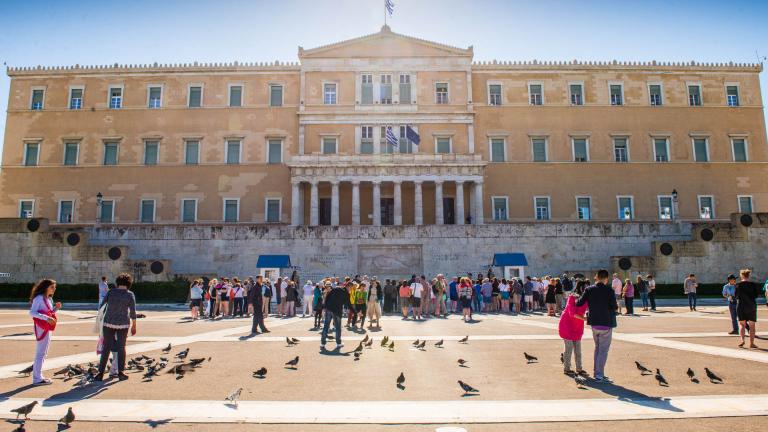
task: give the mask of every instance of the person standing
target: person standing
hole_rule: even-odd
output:
[[[311,316],[313,311],[314,290],[314,286],[311,280],[307,280],[307,281],[303,287],[303,295],[302,316],[303,319],[306,316]]]
[[[414,320],[422,320],[421,307],[421,302],[424,289],[424,286],[419,278],[414,278],[414,279],[410,286],[412,295],[411,302],[412,300],[412,308]]]
[[[743,268],[740,272],[741,281],[735,286],[735,296],[737,300],[737,313],[740,324],[740,336],[741,340],[739,347],[745,346],[745,332],[747,325],[749,330],[750,348],[758,348],[754,342],[756,332],[757,310],[757,299],[760,295],[760,288],[757,283],[750,281],[751,274],[751,270]]]
[[[29,314],[33,320],[36,345],[35,358],[33,364],[32,379],[33,385],[49,385],[53,382],[42,375],[43,365],[49,349],[51,339],[51,335],[56,326],[57,320],[56,312],[61,308],[61,303],[53,303],[52,299],[56,289],[56,281],[51,279],[42,279],[32,287],[30,294],[30,309]]]
[[[523,286],[524,298],[524,304],[525,302],[527,312],[533,312],[533,305],[534,297],[533,295],[535,286],[532,280],[531,276],[526,276],[526,281]]]
[[[582,358],[581,341],[583,336],[585,316],[588,307],[587,303],[576,307],[576,301],[583,292],[587,282],[582,280],[577,283],[575,290],[570,290],[566,301],[566,305],[561,315],[558,328],[560,337],[563,339],[565,347],[563,358],[564,374],[571,376],[575,374],[585,376],[586,374],[582,367]],[[571,370],[571,357],[574,356],[576,371]]]
[[[313,294],[314,320],[314,329],[320,329],[321,321],[323,310],[323,299],[325,294],[323,288],[325,286],[319,283],[314,287]]]
[[[366,312],[369,322],[369,328],[373,328],[373,323],[375,320],[377,329],[381,328],[380,322],[381,314],[381,309],[379,301],[381,297],[381,288],[378,280],[373,280],[368,288],[367,297]]]
[[[635,294],[635,290],[634,286],[629,278],[626,278],[622,290],[622,296],[624,300],[627,315],[631,316],[634,315],[634,304],[633,302]]]
[[[98,303],[99,307],[100,307],[106,294],[109,289],[108,285],[107,278],[106,276],[102,276],[98,286]]]
[[[286,305],[284,309],[284,316],[292,317],[295,316],[295,305],[297,298],[298,294],[297,289],[295,283],[291,280],[286,281],[284,278],[283,283],[286,286],[285,291]]]
[[[236,315],[242,318],[244,315],[246,307],[245,304],[245,291],[240,282],[239,281],[234,284],[232,290],[232,294],[234,301],[234,306],[232,314],[233,318]]]
[[[521,314],[521,302],[524,296],[523,287],[518,278],[513,278],[511,286],[513,309],[514,313]]]
[[[622,313],[621,302],[620,302],[622,295],[623,289],[623,285],[621,281],[618,277],[618,273],[614,273],[612,281],[611,286],[614,291],[618,306],[618,314],[621,315]]]
[[[197,320],[199,317],[199,313],[202,301],[203,291],[202,285],[202,281],[199,279],[195,280],[190,288],[190,304],[191,316],[193,320]]]
[[[263,294],[264,286],[263,277],[262,275],[258,275],[254,284],[248,293],[248,303],[252,305],[254,310],[251,332],[251,336],[259,334],[259,329],[263,333],[269,333],[269,330],[265,327],[264,318],[264,308],[263,303],[265,302],[265,298]],[[269,302],[269,297],[266,297],[266,301]]]
[[[325,350],[329,327],[332,321],[335,329],[336,348],[339,349],[343,347],[341,336],[341,320],[343,308],[346,307],[352,310],[353,308],[350,299],[349,293],[342,286],[338,285],[332,289],[330,283],[326,283],[325,287],[327,292],[324,302],[325,315],[323,328],[321,336],[321,349]]]
[[[695,276],[692,272],[684,281],[684,293],[688,296],[689,307],[691,311],[696,311],[697,295],[697,291],[698,284],[696,280]]]
[[[104,317],[102,330],[104,343],[97,374],[93,381],[102,381],[108,358],[111,351],[117,351],[118,371],[118,380],[123,381],[129,378],[124,372],[126,360],[126,346],[129,329],[132,337],[137,331],[136,301],[134,294],[130,290],[132,283],[132,277],[126,273],[122,273],[116,279],[116,288],[109,291],[103,302],[107,305]]]
[[[407,282],[404,280],[400,282],[399,292],[400,304],[403,317],[403,321],[408,319],[408,311],[410,303],[411,289]]]
[[[635,288],[636,295],[639,294],[641,298],[643,308],[642,311],[648,311],[648,290],[647,283],[643,280],[642,276],[638,274],[636,279]]]
[[[438,274],[435,289],[436,302],[435,303],[435,316],[440,317],[440,316],[447,317],[448,315],[447,307],[446,302],[446,290],[447,286],[445,278],[443,274]]]
[[[656,311],[656,283],[654,278],[652,274],[648,274],[646,277],[647,282],[648,296],[650,304],[650,310],[654,312]]]
[[[458,277],[452,277],[451,281],[448,285],[448,289],[449,307],[451,313],[456,313],[458,306]],[[477,311],[480,312],[479,308]]]
[[[739,334],[739,330],[737,312],[737,300],[735,296],[736,281],[737,279],[734,274],[730,274],[727,279],[727,283],[723,286],[722,293],[723,296],[727,302],[732,323],[732,331],[728,334],[735,335]]]
[[[575,303],[578,308],[587,303],[589,312],[587,322],[591,326],[594,343],[594,367],[593,376],[596,381],[612,382],[604,373],[612,338],[612,329],[616,327],[616,314],[619,307],[614,290],[608,285],[609,275],[607,270],[602,269],[597,272],[596,284],[588,287]]]
[[[472,320],[471,315],[471,307],[473,287],[469,278],[464,277],[458,285],[457,289],[457,293],[459,296],[460,301],[463,315],[463,319],[466,323]]]
[[[548,316],[554,317],[556,314],[556,281],[553,279],[549,279],[548,282],[545,293],[545,302],[547,310]]]

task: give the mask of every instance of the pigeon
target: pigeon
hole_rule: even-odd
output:
[[[78,386],[83,387],[93,382],[94,376],[94,374],[89,371],[81,377],[77,384]]]
[[[353,351],[353,352],[358,353],[362,351],[363,349],[363,342],[361,341],[358,345]]]
[[[380,343],[381,347],[385,347],[387,344],[389,340],[388,336],[384,336],[384,337]]]
[[[469,339],[469,335],[468,335],[463,338],[458,340],[459,343],[467,343]]]
[[[157,369],[154,367],[149,367],[146,373],[144,374],[143,374],[142,378],[147,381],[152,381],[152,377],[157,375]]]
[[[524,351],[524,356],[528,364],[533,363],[538,361],[537,357],[531,355],[525,352]]]
[[[194,368],[191,364],[187,363],[183,363],[173,367],[167,372],[165,373],[170,374],[174,373],[183,375],[186,372],[194,372]]]
[[[186,349],[182,351],[175,355],[175,357],[182,360],[186,358],[189,353],[189,348],[186,348]]]
[[[420,343],[420,344],[415,347],[420,350],[425,350],[426,340],[425,340]]]
[[[228,395],[225,399],[225,400],[230,402],[237,406],[237,401],[240,396],[243,389],[242,388],[238,388]]]
[[[299,362],[299,356],[296,356],[295,358],[285,363],[285,365],[290,366],[290,368],[295,369],[296,369],[297,366]]]
[[[30,366],[22,370],[18,371],[17,370],[18,374],[29,375],[32,373],[33,369],[33,365],[30,365]]]
[[[56,376],[65,374],[70,371],[70,365],[67,365],[67,366],[53,373],[55,374],[52,375]]]
[[[261,367],[261,368],[253,372],[253,377],[263,379],[267,373],[267,369],[265,367]]]
[[[438,348],[442,348],[444,343],[444,340],[441,339],[441,340],[435,343],[434,346]]]
[[[657,367],[656,371],[655,378],[661,386],[669,386],[669,385],[665,378],[661,373],[659,369]]]
[[[394,352],[395,342],[393,341],[389,344],[388,349],[393,352]]]
[[[464,391],[464,395],[466,395],[470,393],[479,393],[479,391],[468,384],[458,379],[458,383],[463,391]]]
[[[289,337],[286,336],[285,341],[286,339],[286,344],[290,347],[296,345],[296,343],[292,341]]]
[[[420,344],[420,340],[418,339],[411,344],[415,347],[419,345]]]
[[[38,404],[38,401],[34,401],[28,404],[27,404],[15,409],[12,409],[11,412],[16,413],[17,413],[17,417],[16,417],[18,420],[19,415],[24,415],[24,419],[27,420],[29,415],[37,404]]]
[[[359,361],[360,357],[362,353],[363,352],[354,352],[354,359],[355,361]]]
[[[402,387],[405,381],[405,377],[403,372],[401,372],[396,381],[397,385],[397,386]]]
[[[641,364],[637,361],[635,361],[636,367],[641,373],[641,375],[646,375],[653,374],[653,372]]]
[[[182,379],[185,375],[186,371],[183,369],[181,369],[173,368],[172,371],[175,371],[176,374],[175,379],[178,380]]]
[[[371,348],[373,343],[373,339],[368,340],[365,344],[364,344],[366,348]]]
[[[291,340],[294,344],[298,344],[300,341],[299,339],[295,338],[291,338]]]
[[[698,384],[700,382],[699,379],[695,376],[695,372],[690,368],[688,368],[687,373],[687,375],[691,381]]]
[[[577,375],[574,376],[574,380],[577,385],[577,388],[584,389],[586,389],[585,384],[586,386],[587,379],[583,376],[577,374]]]
[[[705,367],[705,372],[711,383],[719,384],[723,384],[723,379],[718,376],[709,369]]]
[[[167,354],[168,353],[171,351],[172,347],[173,346],[169,343],[166,347],[162,349],[162,352]]]
[[[76,417],[73,411],[72,407],[69,407],[67,412],[65,416],[60,419],[59,418],[59,423],[62,423],[68,427],[70,426],[70,424],[74,422]]]
[[[364,343],[368,342],[370,338],[368,334],[366,334],[364,338],[363,338],[361,342]]]
[[[169,361],[167,357],[160,357],[160,361],[163,362],[167,363]]]
[[[564,353],[562,353],[561,352],[560,357],[561,364],[564,364]]]
[[[192,359],[190,360],[190,364],[194,367],[196,367],[203,363],[206,359],[204,358],[198,358],[196,359]]]
[[[462,367],[469,367],[465,365],[465,364],[469,362],[463,359],[459,358],[457,361],[458,365]]]

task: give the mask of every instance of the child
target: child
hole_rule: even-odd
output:
[[[559,325],[559,335],[564,340],[565,350],[563,356],[564,374],[573,376],[574,372],[571,368],[571,354],[574,354],[576,370],[577,375],[588,376],[582,367],[581,342],[584,330],[585,319],[584,315],[589,305],[576,306],[576,301],[586,288],[587,282],[581,279],[577,284],[575,290],[568,298],[566,306],[560,318]]]

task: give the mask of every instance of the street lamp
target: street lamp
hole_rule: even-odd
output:
[[[675,187],[672,192],[673,205],[673,209],[671,218],[674,220],[677,216],[678,212],[678,192]]]
[[[103,200],[103,194],[99,191],[96,196],[97,212],[97,216],[96,221],[98,225],[101,221],[102,206]]]

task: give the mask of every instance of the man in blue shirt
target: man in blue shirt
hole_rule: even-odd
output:
[[[735,335],[739,334],[737,316],[737,302],[735,296],[735,291],[737,279],[734,274],[730,274],[727,279],[728,283],[723,286],[722,294],[728,303],[729,310],[732,323],[732,331],[728,334]]]

